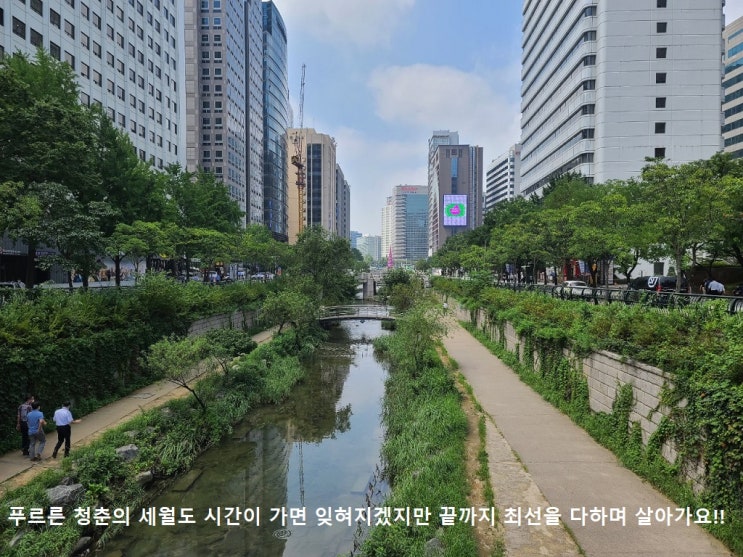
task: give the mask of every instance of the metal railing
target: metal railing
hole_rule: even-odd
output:
[[[724,300],[727,305],[727,310],[730,314],[743,313],[743,297],[737,296],[713,295],[668,291],[653,291],[606,287],[590,287],[554,285],[501,283],[495,286],[516,290],[540,292],[553,297],[568,300],[580,300],[597,304],[613,303],[638,304],[669,310],[685,308],[693,304]]]
[[[394,319],[390,314],[389,307],[377,305],[348,305],[344,306],[325,306],[320,308],[318,319],[321,320],[346,319]]]

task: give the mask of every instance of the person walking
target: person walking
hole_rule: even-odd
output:
[[[725,295],[725,288],[723,284],[713,278],[707,285],[706,290],[708,294],[715,295]]]
[[[67,457],[69,456],[71,441],[71,424],[82,422],[79,419],[75,420],[72,415],[69,409],[71,403],[68,401],[63,403],[62,407],[56,410],[53,417],[56,427],[58,438],[57,443],[53,450],[52,457],[56,459],[60,447],[64,444],[64,456]]]
[[[28,423],[27,418],[28,414],[32,409],[32,404],[34,401],[34,395],[28,394],[24,402],[18,407],[17,414],[17,424],[16,429],[21,432],[22,453],[25,457],[29,455],[29,444]]]
[[[46,424],[43,414],[40,409],[41,405],[37,400],[32,403],[32,409],[27,416],[28,426],[28,432],[30,441],[29,448],[29,456],[32,461],[40,461],[42,453],[44,449],[46,440],[43,428]]]

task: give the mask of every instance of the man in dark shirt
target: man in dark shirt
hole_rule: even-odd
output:
[[[22,442],[22,453],[25,457],[29,455],[29,444],[28,423],[27,418],[28,414],[32,409],[31,405],[34,401],[34,395],[28,394],[25,401],[18,407],[17,414],[17,424],[16,429],[21,432]]]

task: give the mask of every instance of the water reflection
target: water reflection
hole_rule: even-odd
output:
[[[380,447],[383,435],[379,417],[385,371],[373,355],[371,339],[383,333],[379,322],[348,321],[331,333],[331,338],[310,365],[307,379],[298,386],[288,402],[260,410],[235,428],[232,438],[198,458],[193,472],[175,484],[174,488],[151,503],[152,508],[173,508],[176,524],[167,526],[138,523],[141,515],[133,512],[130,526],[100,554],[132,557],[157,555],[180,556],[202,555],[245,556],[324,556],[349,555],[358,539],[356,520],[362,508],[381,501],[384,487],[378,480]],[[193,523],[178,524],[183,509],[193,509]],[[330,513],[330,525],[319,525],[318,513]],[[350,509],[351,523],[339,520],[341,508]],[[301,507],[306,509],[303,527],[297,518]],[[215,522],[219,510],[220,526]]]

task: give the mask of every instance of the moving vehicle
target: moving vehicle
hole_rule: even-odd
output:
[[[628,289],[633,290],[642,290],[660,292],[672,292],[676,290],[677,276],[654,276],[644,276],[631,279],[628,285]],[[689,285],[688,281],[685,277],[681,277],[681,292],[689,292]]]

